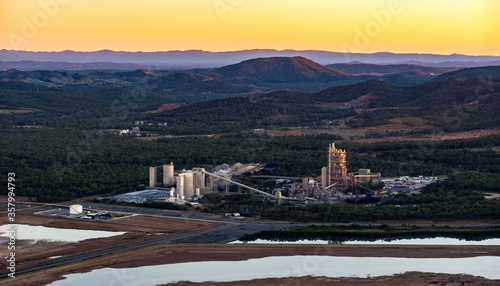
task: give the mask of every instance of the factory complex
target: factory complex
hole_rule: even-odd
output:
[[[290,201],[299,203],[322,202],[335,201],[358,196],[362,197],[367,195],[382,197],[403,193],[417,195],[420,189],[431,183],[436,182],[437,178],[418,177],[382,178],[380,173],[371,173],[371,169],[360,169],[354,173],[347,173],[347,166],[346,151],[335,147],[334,142],[328,145],[328,165],[321,169],[321,175],[315,178],[311,177],[289,177],[253,175],[257,172],[264,170],[272,170],[281,166],[277,163],[263,164],[245,164],[237,163],[233,165],[225,164],[213,167],[210,172],[203,168],[193,168],[189,170],[175,170],[173,163],[149,167],[149,183],[147,189],[114,196],[108,198],[118,201],[140,203],[148,201],[167,202],[182,204],[188,202],[192,204],[197,202],[203,195],[216,192],[230,193],[230,185],[236,185],[238,194],[248,189],[252,194],[279,201]],[[272,189],[260,190],[239,182],[242,175],[249,176],[253,178],[276,180],[276,187]],[[365,186],[370,182],[378,183],[383,181],[384,185],[383,190],[374,191]]]

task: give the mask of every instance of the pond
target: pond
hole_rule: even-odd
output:
[[[358,277],[362,278],[391,275],[412,271],[421,272],[456,274],[466,274],[484,277],[488,279],[500,279],[500,257],[494,256],[484,256],[465,258],[398,258],[376,257],[346,257],[324,256],[274,256],[270,257],[240,261],[221,261],[193,262],[119,269],[107,268],[99,269],[86,273],[65,275],[66,279],[53,282],[51,286],[71,285],[76,286],[99,285],[114,285],[118,283],[126,285],[150,286],[178,281],[205,282],[207,281],[224,282],[270,278],[299,277],[310,275],[314,276],[339,277]]]
[[[82,241],[87,239],[98,238],[105,238],[124,234],[126,232],[93,231],[95,230],[67,229],[39,226],[34,226],[22,224],[14,224],[10,225],[4,225],[0,226],[0,238],[9,238],[8,230],[9,231],[11,227],[16,227],[16,240],[28,240],[34,243],[42,240],[54,242],[60,242],[69,243]]]

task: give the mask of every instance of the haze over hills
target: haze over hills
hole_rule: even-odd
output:
[[[360,63],[346,63],[344,64],[332,64],[326,66],[332,67],[344,72],[352,75],[369,74],[379,75],[394,74],[413,72],[420,72],[420,73],[437,75],[456,70],[458,68],[441,68],[435,67],[423,66],[412,64],[402,64],[384,65],[380,65]]]
[[[146,84],[142,87],[162,91],[178,91],[182,90],[194,92],[220,92],[224,93],[243,92],[248,92],[255,89],[277,89],[288,88],[294,85],[303,85],[323,88],[335,84],[342,84],[363,81],[365,78],[356,78],[330,67],[326,67],[308,59],[301,57],[287,58],[283,57],[275,58],[259,58],[250,60],[216,69],[200,70],[199,74],[192,74],[188,72],[156,71],[151,71],[144,69],[140,69],[133,71],[109,72],[101,70],[90,72],[75,72],[47,70],[23,71],[12,69],[0,72],[0,81],[20,81],[30,83],[48,85],[81,84]]]
[[[479,67],[462,69],[447,73],[441,75],[436,78],[438,80],[444,79],[463,78],[467,79],[476,78],[500,78],[500,65],[498,66]]]
[[[413,64],[403,64],[381,65],[358,63],[346,63],[344,64],[337,64],[327,65],[330,67],[336,68],[344,72],[357,76],[377,76],[387,82],[397,86],[410,86],[424,83],[435,79],[437,75],[438,75],[459,69],[457,68],[448,68],[424,66]]]
[[[399,62],[395,64],[412,64],[431,67],[460,68],[481,67],[484,66],[495,66],[500,65],[500,60],[489,61],[485,62],[479,61],[448,61],[435,63],[431,62],[416,61],[410,60],[411,61]]]
[[[429,66],[454,67],[467,67],[492,65],[488,62],[500,62],[500,56],[472,56],[455,54],[451,55],[421,54],[400,54],[384,52],[370,54],[334,52],[311,50],[298,51],[294,50],[282,50],[262,49],[220,52],[211,52],[198,50],[182,51],[148,52],[128,52],[105,50],[90,52],[65,51],[57,52],[38,52],[7,50],[0,50],[0,61],[40,61],[76,63],[106,62],[119,63],[128,63],[155,66],[159,65],[179,68],[218,67],[232,64],[254,58],[271,57],[287,57],[302,56],[324,65],[335,63],[347,63],[355,61],[367,63],[378,64],[413,63]]]
[[[272,58],[258,58],[249,60],[215,69],[199,69],[177,72],[165,70],[157,70],[137,69],[133,71],[119,71],[111,72],[103,70],[88,71],[84,72],[47,70],[22,71],[15,69],[0,71],[0,81],[18,81],[49,86],[73,84],[100,85],[125,85],[138,84],[143,88],[172,94],[187,93],[201,94],[205,92],[227,94],[250,93],[260,93],[273,90],[288,89],[307,92],[316,91],[335,85],[352,84],[372,79],[379,79],[396,86],[412,86],[438,79],[459,78],[500,77],[500,68],[495,66],[457,70],[453,68],[439,68],[414,65],[379,65],[358,63],[324,66],[304,57],[274,57]],[[135,65],[125,65],[131,67]]]
[[[169,68],[168,66],[156,66],[136,64],[122,63],[100,62],[79,63],[59,62],[51,62],[49,61],[41,62],[30,60],[24,61],[0,61],[0,70],[5,70],[14,69],[23,71],[42,70],[71,71],[101,70],[135,70],[139,69],[158,70],[165,70]]]
[[[45,85],[56,85],[79,84],[119,84],[142,83],[161,74],[158,73],[153,73],[146,70],[139,70],[128,72],[111,73],[104,71],[82,72],[71,72],[46,70],[22,71],[11,69],[6,71],[0,72],[0,81],[19,81],[29,83]]]

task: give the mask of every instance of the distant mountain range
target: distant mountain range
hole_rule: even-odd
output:
[[[106,69],[114,69],[113,64],[129,64],[144,65],[160,69],[164,67],[177,68],[211,68],[224,66],[255,58],[272,57],[294,57],[299,56],[304,57],[324,65],[338,63],[361,62],[375,64],[412,64],[439,67],[470,67],[494,65],[500,65],[500,56],[474,56],[454,54],[450,55],[424,54],[400,54],[384,52],[370,54],[333,52],[310,50],[299,51],[295,50],[281,50],[261,49],[223,52],[210,52],[199,50],[155,52],[126,52],[106,50],[91,52],[63,51],[59,52],[37,52],[8,50],[2,49],[0,53],[0,61],[3,61],[3,69],[17,68],[13,66],[6,66],[6,62],[11,62],[9,65],[20,65],[12,62],[28,61],[45,62],[57,62],[86,64],[91,63],[100,64],[99,69],[103,69],[103,63],[111,63]],[[28,69],[29,65],[25,62],[25,68]],[[31,69],[40,69],[33,65]]]

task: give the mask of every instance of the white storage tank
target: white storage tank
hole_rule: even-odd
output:
[[[69,207],[69,211],[70,215],[76,215],[81,214],[83,213],[83,209],[82,205],[80,205],[74,204],[76,205],[72,205]]]

